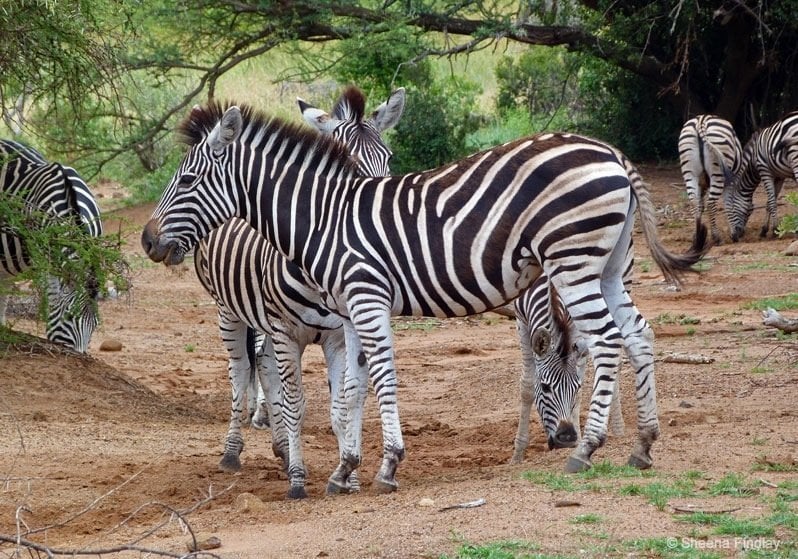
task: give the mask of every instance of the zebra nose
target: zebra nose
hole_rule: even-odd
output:
[[[550,450],[556,448],[568,448],[576,446],[578,436],[573,424],[569,421],[560,421],[554,435],[550,435],[548,441]]]

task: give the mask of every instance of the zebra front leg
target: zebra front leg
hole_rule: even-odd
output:
[[[344,379],[340,387],[343,392],[343,399],[345,407],[346,419],[344,426],[344,435],[343,446],[339,447],[340,461],[338,466],[328,480],[327,493],[332,494],[348,493],[353,482],[352,478],[361,461],[362,433],[363,412],[368,388],[368,369],[358,334],[349,320],[344,320],[344,329],[346,363]]]
[[[373,490],[377,493],[388,493],[398,490],[398,485],[395,476],[398,465],[405,456],[405,449],[401,429],[397,399],[397,384],[389,305],[381,305],[372,298],[367,298],[362,302],[350,299],[350,315],[352,323],[360,338],[369,372],[369,377],[373,385],[379,408],[383,437],[383,460],[373,483]]]
[[[776,179],[767,171],[761,173],[761,177],[767,196],[766,206],[767,216],[766,221],[760,232],[760,238],[775,237],[775,230],[777,226],[777,199],[784,179]]]
[[[517,319],[517,325],[522,357],[522,372],[520,380],[520,407],[519,422],[514,442],[514,451],[510,463],[517,464],[523,462],[524,454],[529,442],[529,423],[531,411],[534,401],[535,360],[529,342],[530,337],[529,326],[525,320]],[[521,312],[515,311],[520,316]]]
[[[275,331],[272,337],[274,345],[274,353],[280,375],[283,396],[282,409],[282,418],[288,437],[288,464],[287,473],[289,481],[289,490],[287,495],[288,499],[297,499],[306,498],[305,482],[307,474],[304,463],[301,435],[301,431],[305,413],[305,401],[301,375],[301,350],[297,343],[289,336],[282,332]]]
[[[339,457],[343,455],[346,445],[346,432],[348,409],[346,394],[347,355],[344,328],[342,327],[328,333],[322,343],[322,347],[327,365],[328,375],[328,383],[331,401],[330,406],[330,422],[338,442]],[[332,494],[358,492],[360,488],[357,472],[355,469],[348,475],[348,479],[338,479],[331,476],[328,482],[327,494]],[[362,376],[364,386],[368,383],[367,372]],[[363,401],[365,398],[365,391],[363,391]]]
[[[641,316],[643,327],[640,331],[625,337],[625,344],[630,363],[635,370],[636,386],[638,439],[627,463],[639,469],[649,469],[653,463],[650,451],[654,441],[659,438],[660,432],[657,411],[655,377],[654,371],[653,332],[645,320]]]
[[[287,471],[289,459],[288,436],[282,414],[283,394],[280,376],[276,360],[274,347],[271,336],[265,336],[258,355],[258,369],[259,381],[261,388],[264,392],[265,405],[271,429],[272,445],[273,454],[282,461],[283,469]]]
[[[229,426],[224,441],[224,453],[219,465],[221,470],[229,472],[236,472],[241,469],[240,454],[243,450],[244,444],[241,428],[248,418],[245,408],[247,386],[255,364],[250,361],[250,354],[247,347],[247,328],[245,324],[220,308],[218,318],[220,334],[228,352],[228,376],[231,387],[231,409]]]

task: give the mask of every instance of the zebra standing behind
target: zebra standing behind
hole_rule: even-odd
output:
[[[740,142],[731,124],[727,121],[714,115],[702,114],[690,119],[684,123],[678,141],[678,146],[681,169],[688,197],[693,206],[694,217],[700,219],[703,213],[705,200],[709,216],[711,234],[715,244],[721,244],[721,237],[716,222],[716,207],[725,185],[740,168],[742,157],[742,150]]]
[[[284,421],[300,426],[304,412],[304,400],[301,389],[301,354],[309,343],[321,344],[326,359],[332,401],[331,421],[342,451],[346,410],[346,404],[342,403],[346,351],[341,318],[323,307],[316,287],[308,283],[301,269],[281,256],[260,233],[240,219],[232,219],[213,231],[195,249],[195,268],[201,283],[218,303],[220,334],[230,356],[228,370],[232,391],[231,417],[220,468],[237,472],[241,467],[239,455],[243,449],[241,425],[246,418],[244,407],[248,384],[250,397],[257,392],[256,377],[269,394],[266,405],[257,408],[270,410],[273,450],[287,466],[291,480],[290,498],[306,497],[301,447],[289,448]],[[383,176],[388,174],[391,152],[382,139],[381,133],[395,125],[401,116],[405,101],[405,89],[399,88],[366,119],[365,98],[358,88],[348,87],[329,114],[298,98],[299,107],[307,123],[347,145],[363,176]],[[281,382],[290,383],[289,395],[297,394],[298,400],[282,406]],[[264,342],[256,342],[256,330],[268,334]],[[256,355],[255,348],[265,348]]]
[[[569,472],[591,467],[591,455],[606,440],[608,411],[624,347],[636,375],[638,439],[629,461],[641,469],[652,466],[650,448],[659,435],[654,377],[653,332],[624,289],[623,274],[636,209],[640,209],[643,230],[653,258],[668,279],[674,281],[701,258],[708,248],[706,228],[697,220],[693,247],[682,257],[667,252],[657,236],[654,206],[642,182],[630,182],[623,154],[601,142],[572,134],[542,134],[510,142],[430,171],[382,178],[361,178],[339,144],[312,136],[278,119],[265,117],[249,108],[216,104],[193,110],[180,127],[190,147],[142,233],[142,246],[153,261],[176,265],[212,228],[237,215],[261,231],[282,255],[296,263],[321,290],[324,304],[344,317],[347,352],[346,390],[354,391],[359,404],[365,396],[366,378],[352,378],[366,366],[376,394],[383,432],[383,460],[372,486],[377,493],[397,490],[396,470],[405,453],[398,411],[397,384],[390,316],[399,315],[448,317],[476,314],[513,301],[545,271],[589,348],[596,379],[583,437],[565,465]],[[349,407],[345,448],[340,464],[328,482],[328,490],[346,489],[350,473],[361,464],[362,405]]]
[[[738,241],[742,236],[753,209],[753,194],[760,181],[763,183],[767,197],[767,219],[760,233],[761,237],[774,236],[777,225],[777,200],[785,178],[793,178],[798,182],[798,110],[788,114],[772,125],[754,133],[745,145],[740,168],[727,188],[725,198],[726,211],[733,241]]]
[[[47,162],[39,152],[15,141],[0,140],[0,188],[4,195],[18,196],[30,207],[55,218],[77,219],[91,236],[98,237],[102,235],[102,225],[99,208],[89,188],[73,168],[54,162]],[[85,290],[78,290],[56,277],[49,277],[47,290],[48,308],[46,334],[48,339],[82,353],[87,351],[91,336],[98,323],[96,304],[99,291],[96,281],[90,281]],[[0,230],[0,283],[5,283],[31,267],[31,262],[21,238],[8,232]],[[7,293],[0,293],[0,324],[4,324],[7,301]]]

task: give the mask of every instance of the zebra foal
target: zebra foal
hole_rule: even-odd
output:
[[[767,219],[760,233],[761,237],[774,236],[777,225],[777,200],[785,178],[793,178],[798,182],[798,110],[788,114],[772,125],[753,133],[744,148],[740,167],[727,188],[725,198],[725,205],[733,242],[738,241],[742,236],[753,209],[753,194],[760,182],[764,185],[767,197]]]
[[[321,290],[323,303],[344,318],[347,353],[347,385],[366,386],[366,378],[356,378],[366,366],[376,394],[383,427],[383,460],[372,487],[380,493],[397,489],[395,473],[405,451],[398,414],[397,387],[390,315],[459,316],[479,313],[513,301],[545,271],[588,346],[597,375],[584,435],[565,466],[570,472],[590,467],[590,457],[606,438],[607,414],[624,348],[636,373],[638,440],[629,461],[640,467],[651,466],[650,447],[659,434],[655,395],[652,331],[629,297],[622,279],[636,209],[640,209],[644,233],[653,257],[668,278],[674,280],[703,256],[708,247],[705,227],[697,221],[693,247],[682,257],[667,252],[657,237],[653,205],[642,183],[630,183],[624,156],[606,144],[573,134],[543,134],[511,142],[430,171],[382,178],[361,178],[341,146],[244,107],[213,104],[193,110],[179,128],[190,147],[142,233],[142,247],[153,261],[176,265],[212,228],[237,215],[261,231],[282,255],[296,263]],[[357,405],[348,409],[345,450],[327,489],[345,488],[350,474],[361,460],[362,401],[366,390],[357,390]]]
[[[289,442],[284,422],[290,422],[298,432],[304,413],[304,399],[301,388],[301,356],[308,343],[321,344],[327,364],[332,403],[331,421],[342,450],[346,407],[342,402],[346,352],[341,318],[323,307],[316,287],[308,283],[300,268],[281,256],[260,233],[240,219],[232,219],[213,231],[195,249],[195,269],[202,285],[218,304],[220,334],[229,354],[228,373],[232,390],[231,416],[220,467],[228,471],[238,471],[241,466],[239,457],[244,445],[240,427],[245,420],[244,395],[248,393],[250,415],[254,408],[251,397],[256,395],[258,383],[269,393],[264,406],[258,405],[258,411],[269,410],[274,453],[286,464],[291,480],[290,498],[304,497],[304,467],[299,440]],[[348,87],[329,114],[299,99],[298,104],[306,121],[320,131],[347,145],[363,176],[387,175],[392,154],[380,134],[395,125],[401,116],[405,100],[404,88],[398,89],[369,116],[365,116],[365,98],[358,88]],[[283,405],[281,382],[291,384],[287,394],[297,398]]]
[[[739,171],[742,158],[742,150],[740,142],[731,124],[726,120],[711,114],[702,114],[690,119],[684,123],[679,136],[678,145],[681,170],[688,198],[693,206],[694,217],[700,219],[703,213],[705,201],[709,216],[711,235],[715,244],[721,244],[721,237],[716,221],[717,202],[730,178]]]
[[[0,190],[4,195],[18,197],[28,206],[54,218],[78,220],[89,235],[97,237],[102,235],[102,225],[99,208],[89,188],[74,169],[56,162],[49,162],[35,149],[11,140],[0,140]],[[80,296],[78,291],[60,278],[51,276],[48,281],[47,293],[48,303],[46,334],[48,339],[82,353],[87,351],[91,336],[98,323],[95,304],[100,291],[95,281],[86,287],[86,296]],[[6,230],[0,229],[0,284],[5,283],[31,267],[30,257],[21,238]],[[7,304],[7,294],[3,292],[0,296],[0,324],[4,324]]]

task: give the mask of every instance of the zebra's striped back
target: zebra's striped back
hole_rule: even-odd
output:
[[[390,315],[452,316],[473,314],[511,302],[545,271],[581,335],[587,340],[597,378],[584,435],[568,462],[569,472],[590,467],[590,456],[606,439],[608,410],[624,348],[636,374],[638,440],[629,462],[644,469],[652,464],[649,449],[659,434],[654,383],[653,334],[624,289],[623,274],[637,208],[652,256],[667,278],[675,280],[707,251],[706,229],[697,222],[693,247],[683,256],[672,255],[659,242],[654,206],[642,182],[630,180],[630,163],[617,150],[599,141],[571,134],[543,134],[511,142],[427,172],[381,178],[361,178],[338,145],[305,135],[295,127],[236,106],[215,105],[193,111],[180,129],[191,146],[142,234],[142,246],[152,260],[175,265],[212,227],[238,215],[262,232],[281,254],[295,262],[322,291],[324,303],[344,317],[350,371],[367,364],[379,405],[383,429],[383,461],[372,488],[382,492],[396,490],[395,472],[405,453],[398,413]],[[344,483],[360,459],[362,416],[347,424],[347,447],[330,483]]]
[[[701,218],[706,200],[713,239],[717,243],[721,242],[719,230],[716,224],[716,206],[725,185],[740,168],[742,156],[741,144],[730,122],[714,115],[704,114],[690,119],[684,124],[679,137],[678,145],[682,175],[686,186],[688,198],[692,202],[695,218]]]
[[[0,140],[0,189],[4,195],[17,197],[31,208],[58,219],[74,219],[79,221],[90,235],[99,236],[103,233],[99,209],[90,189],[73,168],[59,164],[47,162],[38,151],[14,141]],[[59,278],[51,277],[48,283],[48,309],[47,336],[50,340],[67,346],[80,352],[86,352],[92,334],[98,322],[96,314],[96,299],[99,290],[96,284],[88,285],[85,290],[88,296],[80,296],[74,287],[64,284]],[[0,234],[0,279],[12,278],[31,267],[30,259],[19,237],[6,232]]]
[[[767,196],[767,219],[760,236],[774,236],[777,225],[777,200],[783,183],[786,178],[794,178],[798,181],[798,111],[788,114],[774,124],[754,133],[746,144],[743,153],[741,166],[728,187],[725,202],[732,238],[735,242],[741,238],[753,209],[753,194],[760,182],[764,185]]]

